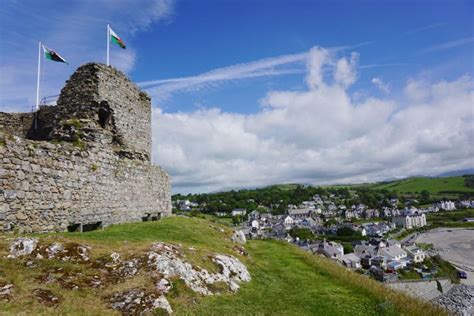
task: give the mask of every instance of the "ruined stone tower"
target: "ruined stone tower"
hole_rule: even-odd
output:
[[[155,219],[171,214],[171,192],[169,176],[159,167],[151,165],[151,106],[149,96],[143,92],[122,73],[113,68],[101,64],[91,63],[79,67],[62,90],[56,106],[44,106],[36,113],[0,113],[0,229],[7,230],[17,229],[36,232],[74,230],[79,227]]]

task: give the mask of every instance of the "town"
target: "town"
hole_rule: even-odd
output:
[[[221,220],[228,220],[249,239],[273,239],[284,240],[312,253],[330,258],[337,263],[382,282],[387,283],[410,279],[429,280],[446,277],[455,281],[466,276],[463,271],[455,269],[439,257],[430,244],[422,244],[414,242],[417,233],[426,229],[436,227],[436,222],[428,223],[427,217],[436,214],[442,214],[465,209],[470,210],[474,208],[474,200],[470,197],[453,200],[445,199],[437,200],[431,199],[425,191],[418,195],[419,199],[400,197],[388,192],[374,192],[365,189],[331,188],[314,188],[307,186],[299,186],[294,189],[294,195],[300,195],[300,199],[291,196],[287,199],[265,205],[258,204],[259,198],[254,199],[250,198],[237,204],[249,206],[230,209],[223,199],[218,201],[222,204],[216,208],[216,202],[190,196],[193,201],[179,196],[174,196],[175,212],[193,216],[206,213]],[[474,222],[474,217],[464,217],[461,222]],[[299,201],[285,205],[284,201]],[[305,199],[309,193],[318,192]],[[282,191],[284,196],[287,191]]]

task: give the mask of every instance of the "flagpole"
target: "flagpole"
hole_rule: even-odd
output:
[[[39,108],[39,100],[40,82],[40,77],[41,59],[41,42],[39,42],[38,56],[38,60],[37,77],[36,102],[36,110],[40,109]]]
[[[107,66],[109,66],[109,59],[110,43],[110,27],[108,23],[107,26]]]
[[[35,126],[35,130],[37,127],[37,113],[39,109],[39,105],[40,101],[39,98],[40,98],[39,94],[40,90],[40,79],[41,59],[41,48],[42,44],[40,40],[39,42],[38,53],[38,60],[37,77],[36,96],[36,107],[35,120],[34,124]]]

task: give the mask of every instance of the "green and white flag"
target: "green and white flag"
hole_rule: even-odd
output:
[[[123,49],[127,48],[126,47],[125,43],[123,41],[109,26],[110,36],[110,41],[111,41],[116,44]]]

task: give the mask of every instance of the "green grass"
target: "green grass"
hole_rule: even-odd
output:
[[[474,209],[465,209],[467,210],[449,211],[444,211],[436,213],[431,213],[427,215],[427,221],[431,228],[441,227],[456,228],[456,227],[463,228],[474,228],[474,222],[464,222],[463,219],[467,217],[474,217]]]
[[[460,176],[457,177],[446,177],[438,178],[416,177],[384,183],[378,183],[370,186],[371,189],[381,190],[384,189],[391,191],[398,191],[399,193],[406,194],[421,193],[421,191],[426,190],[432,195],[441,196],[446,195],[446,196],[454,194],[465,193],[474,193],[474,188],[465,187],[465,178]]]
[[[399,270],[400,275],[400,279],[403,280],[415,280],[420,279],[422,278],[419,273],[418,273],[415,271],[405,271],[402,269]]]
[[[227,226],[232,226],[232,218],[230,217],[218,217],[214,215],[208,214],[202,214],[202,217],[212,222],[226,225]]]
[[[239,257],[249,269],[253,280],[249,283],[242,283],[241,288],[237,294],[226,293],[218,296],[202,297],[189,290],[179,281],[175,282],[173,290],[168,297],[177,315],[316,315],[439,315],[444,313],[433,306],[392,290],[375,281],[348,270],[327,259],[313,255],[285,242],[257,240],[250,241],[244,246],[250,255],[245,257],[236,254],[229,239],[232,232],[228,227],[197,218],[172,217],[155,222],[136,223],[110,226],[104,230],[84,233],[66,233],[41,235],[43,240],[74,241],[90,245],[93,257],[114,251],[131,254],[143,251],[153,242],[162,241],[181,244],[185,247],[193,247],[203,252],[194,256],[187,254],[187,259],[194,263],[203,259],[205,253],[226,253]],[[33,277],[34,269],[28,269],[15,261],[5,259],[6,249],[6,239],[0,239],[0,281],[14,282],[16,299],[2,305],[3,314],[48,315],[62,314],[75,315],[101,315],[114,314],[112,310],[107,309],[101,298],[107,290],[83,289],[74,292],[63,290],[56,285],[41,285],[62,294],[63,303],[56,309],[44,307],[35,301],[30,294],[32,289],[40,286]],[[141,275],[136,278],[114,286],[113,290],[125,289],[133,286],[142,285],[153,286]]]
[[[430,222],[434,222],[438,221],[445,222],[454,222],[461,221],[466,218],[474,218],[474,209],[464,209],[466,210],[446,211],[441,211],[437,213],[431,213],[427,214],[427,221]]]

